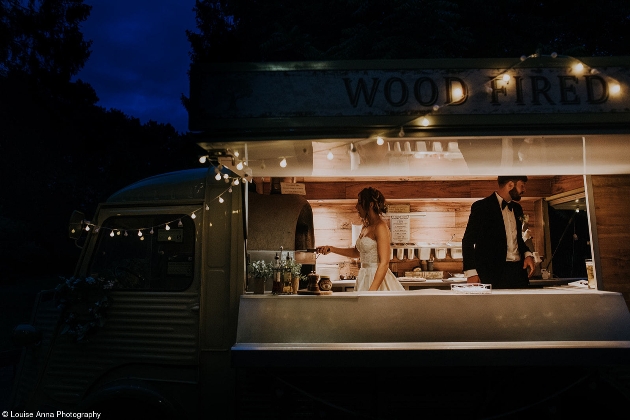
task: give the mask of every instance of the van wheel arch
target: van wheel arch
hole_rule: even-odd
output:
[[[80,411],[102,413],[101,420],[118,419],[131,419],[148,418],[160,420],[181,418],[182,411],[149,384],[139,381],[131,383],[110,383],[96,390],[86,397],[80,405]]]

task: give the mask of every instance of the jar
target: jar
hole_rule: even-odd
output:
[[[307,276],[308,282],[307,290],[310,291],[318,291],[320,290],[318,284],[319,280],[319,276],[316,272],[312,272]]]
[[[332,282],[329,276],[321,276],[318,284],[321,291],[330,291],[332,288]]]

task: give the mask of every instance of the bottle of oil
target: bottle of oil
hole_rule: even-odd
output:
[[[280,258],[277,252],[274,259],[275,260],[273,268],[272,294],[277,295],[282,293],[282,267],[280,262]]]

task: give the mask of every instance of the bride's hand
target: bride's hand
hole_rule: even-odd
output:
[[[317,253],[319,254],[326,255],[331,252],[331,247],[326,245],[327,246],[322,246],[317,248]]]

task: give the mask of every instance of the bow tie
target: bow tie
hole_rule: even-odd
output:
[[[510,212],[511,210],[512,212],[513,204],[511,201],[509,202],[508,202],[505,200],[503,200],[501,206],[502,211],[506,206]]]

